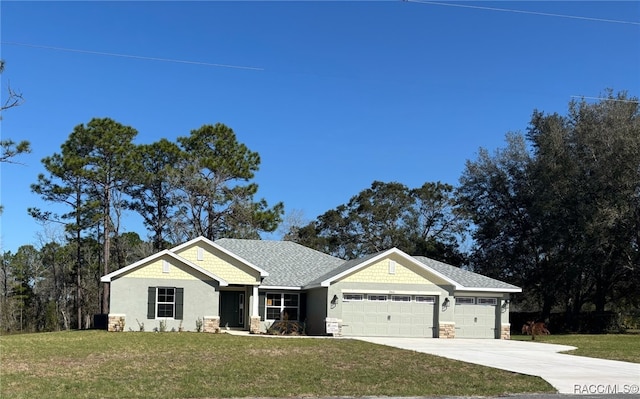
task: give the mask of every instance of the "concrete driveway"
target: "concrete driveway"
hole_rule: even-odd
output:
[[[557,353],[574,349],[574,347],[562,345],[505,340],[477,339],[444,339],[410,338],[358,337],[357,339],[373,343],[426,353],[448,358],[529,375],[539,376],[548,382],[561,393],[570,394],[639,394],[640,384],[640,364],[584,357]]]

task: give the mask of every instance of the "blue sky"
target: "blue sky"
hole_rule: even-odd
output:
[[[572,96],[598,97],[607,87],[640,96],[640,3],[607,1],[531,2],[512,1],[426,2],[409,1],[349,2],[0,2],[1,21],[1,54],[7,65],[1,78],[3,100],[8,82],[25,96],[25,104],[5,112],[1,124],[2,138],[31,141],[34,152],[18,159],[24,165],[2,164],[1,169],[1,202],[0,249],[14,251],[22,244],[40,245],[44,228],[32,220],[25,210],[31,206],[53,209],[29,189],[43,170],[41,159],[58,151],[74,127],[97,117],[109,117],[138,129],[137,143],[151,143],[162,138],[174,140],[205,124],[220,122],[233,128],[239,140],[261,155],[261,167],[254,181],[260,185],[258,196],[272,204],[283,200],[287,212],[301,212],[308,221],[345,202],[376,180],[400,182],[414,188],[432,180],[456,184],[468,159],[474,159],[480,146],[492,150],[503,146],[507,131],[525,131],[533,109],[564,113]],[[136,215],[129,213],[124,229],[147,235]]]

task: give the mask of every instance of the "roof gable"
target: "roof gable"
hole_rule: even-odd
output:
[[[456,282],[438,271],[430,269],[423,263],[396,248],[393,248],[388,250],[366,256],[362,258],[351,260],[344,263],[339,267],[333,270],[308,284],[309,287],[316,286],[328,286],[332,283],[384,259],[394,257],[399,258],[410,265],[423,270],[430,274],[442,282],[456,286]]]
[[[207,247],[215,251],[219,251],[233,259],[241,263],[245,266],[257,272],[261,278],[269,275],[269,273],[261,267],[251,262],[250,260],[246,259],[234,252],[229,250],[202,236],[196,238],[186,242],[171,249],[172,252],[179,254],[194,246]]]
[[[115,278],[120,277],[151,264],[158,260],[162,259],[164,257],[169,257],[183,266],[188,270],[192,270],[214,280],[219,282],[220,286],[226,286],[229,284],[225,280],[207,270],[206,270],[191,262],[168,250],[163,250],[163,251],[156,253],[130,265],[110,273],[101,277],[101,282],[110,282]]]

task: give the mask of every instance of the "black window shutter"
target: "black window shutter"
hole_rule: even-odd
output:
[[[148,307],[147,318],[150,319],[155,319],[156,297],[156,287],[148,287]]]
[[[175,319],[183,320],[183,314],[184,292],[184,288],[176,288],[175,291]]]

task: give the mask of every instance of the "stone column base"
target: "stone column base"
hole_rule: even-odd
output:
[[[501,325],[501,333],[500,338],[506,340],[510,340],[510,323],[504,323],[502,324]]]
[[[220,317],[218,316],[205,316],[203,319],[203,332],[210,333],[219,333],[220,331]]]
[[[252,334],[258,334],[261,332],[260,321],[260,316],[251,316],[250,319],[250,325],[249,332]]]
[[[108,323],[107,330],[110,332],[119,332],[124,331],[126,316],[125,314],[109,314],[108,317]]]
[[[440,322],[439,325],[439,338],[444,339],[451,339],[455,338],[455,322]]]

